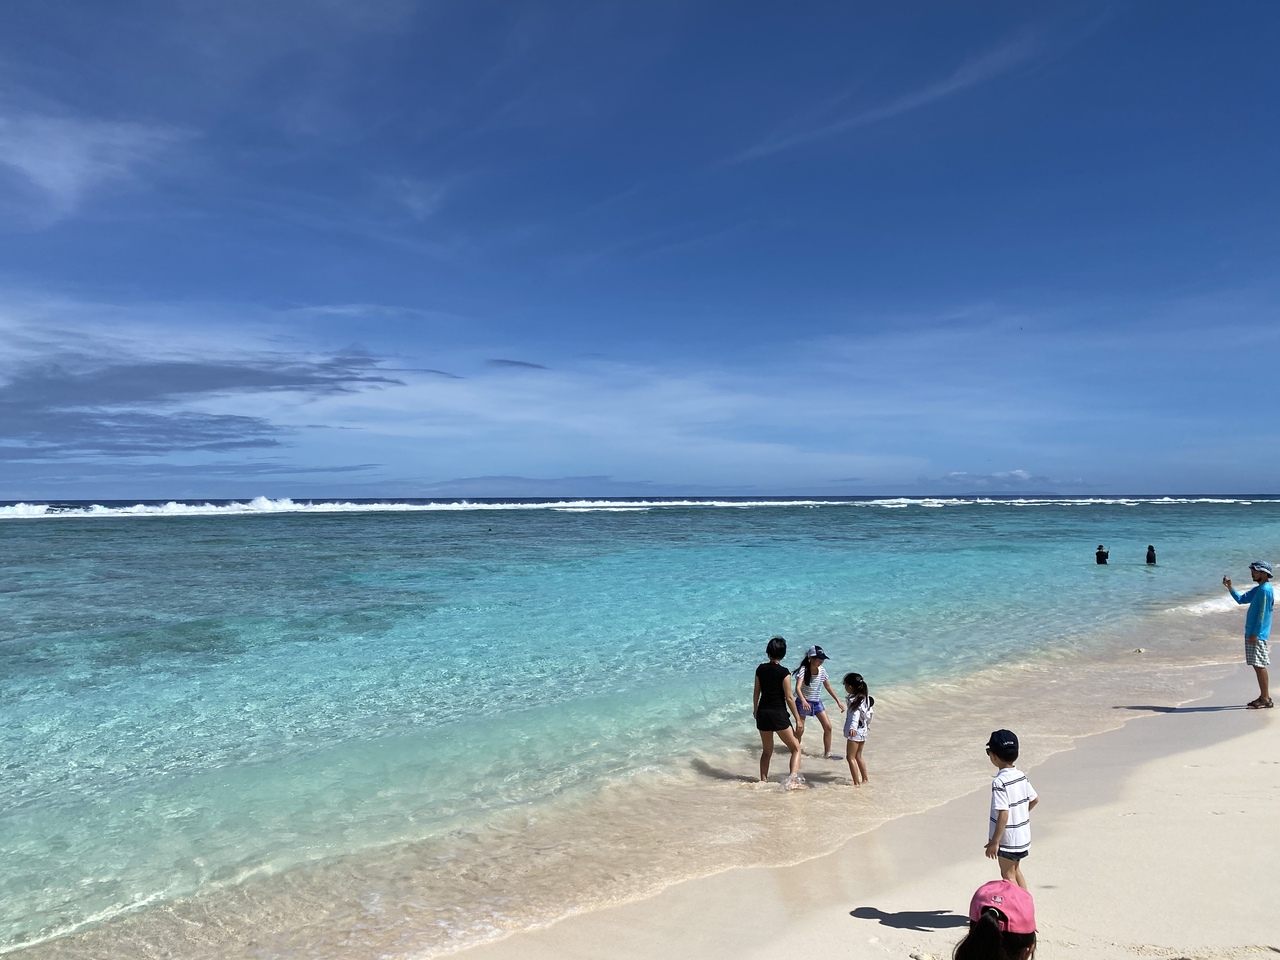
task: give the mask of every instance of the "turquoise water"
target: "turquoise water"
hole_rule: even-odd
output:
[[[787,635],[794,655],[811,642],[826,647],[834,676],[857,668],[877,687],[971,672],[1012,655],[1087,645],[1126,622],[1216,595],[1224,572],[1244,583],[1253,557],[1280,558],[1280,500],[1138,501],[896,501],[752,504],[305,505],[260,500],[251,505],[49,510],[0,505],[0,698],[6,713],[0,736],[0,949],[45,939],[138,907],[230,887],[345,855],[431,839],[447,852],[451,838],[510,809],[586,803],[608,783],[703,752],[734,749],[748,732],[751,673],[770,634]],[[1097,543],[1112,547],[1109,567],[1092,563]],[[1160,552],[1157,568],[1142,563],[1148,542]]]

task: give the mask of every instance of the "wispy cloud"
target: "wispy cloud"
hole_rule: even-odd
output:
[[[446,198],[453,188],[452,182],[443,181],[431,181],[409,176],[384,178],[381,182],[383,192],[394,205],[408,213],[413,220],[422,221],[434,216],[440,209]]]
[[[381,464],[367,482],[412,477],[417,491],[445,478],[631,478],[663,485],[743,486],[780,493],[1069,489],[1082,474],[1098,489],[1154,489],[1143,477],[1158,477],[1218,433],[1214,398],[1239,377],[1240,354],[1200,352],[1193,363],[1169,355],[1171,330],[1180,342],[1238,337],[1245,318],[1260,370],[1274,337],[1255,328],[1258,312],[1247,298],[1231,309],[1221,296],[1199,305],[1193,323],[1175,305],[1136,324],[1122,303],[1086,318],[1080,305],[1039,310],[978,306],[931,315],[879,317],[862,332],[788,345],[773,341],[753,358],[665,358],[648,362],[568,356],[555,344],[435,341],[429,355],[382,357],[354,350],[339,354],[274,330],[273,316],[295,317],[298,310],[245,309],[254,330],[216,324],[202,311],[183,317],[181,304],[131,308],[70,303],[17,308],[7,327],[0,308],[0,448],[3,476],[63,476],[65,463],[138,464],[141,474],[159,464],[232,459],[306,465]],[[313,318],[332,308],[363,332],[383,308],[347,304],[313,308]],[[1242,461],[1229,449],[1199,459],[1234,473]],[[1221,488],[1209,470],[1197,489]],[[248,485],[263,472],[252,466],[241,475]],[[430,372],[436,363],[465,377]],[[533,368],[529,354],[547,362],[551,369]],[[102,495],[85,479],[87,495]]]
[[[546,366],[532,362],[510,359],[494,358],[487,361],[490,366],[498,367],[546,370]]]
[[[572,364],[531,377],[512,377],[497,369],[461,381],[417,380],[393,390],[317,400],[307,414],[343,423],[402,451],[401,469],[414,464],[436,476],[510,475],[518,469],[525,475],[566,476],[566,467],[585,464],[614,477],[644,477],[663,484],[693,483],[769,487],[776,491],[813,488],[815,476],[914,477],[925,462],[911,455],[882,454],[869,445],[833,446],[808,434],[815,397],[793,393],[794,381],[761,392],[759,384],[730,371],[697,370],[683,371],[607,362]],[[839,420],[845,411],[838,398],[826,395],[816,402],[842,409],[832,417]]]
[[[722,226],[707,226],[696,223],[687,223],[621,238],[608,243],[598,244],[583,252],[563,256],[557,262],[561,269],[571,273],[590,269],[601,264],[609,264],[619,260],[646,260],[713,246],[721,241],[747,232],[758,225],[756,220],[745,220]]]
[[[1081,479],[1063,481],[1042,475],[1036,475],[1021,469],[998,471],[990,473],[978,473],[966,471],[951,471],[939,477],[919,477],[918,482],[923,488],[934,489],[947,488],[972,492],[1044,492],[1062,490],[1083,489],[1091,486]]]
[[[807,123],[799,129],[782,129],[729,159],[730,164],[759,159],[876,123],[919,109],[957,94],[1007,73],[1040,54],[1043,46],[1032,34],[1026,34],[965,62],[947,77],[901,95],[885,103],[852,114],[818,123],[812,122],[813,111],[806,111]],[[848,97],[840,96],[831,101],[832,105],[842,104]]]
[[[30,219],[43,226],[73,215],[92,191],[114,182],[130,180],[192,134],[181,129],[141,123],[85,119],[27,113],[0,114],[0,169],[9,173]]]

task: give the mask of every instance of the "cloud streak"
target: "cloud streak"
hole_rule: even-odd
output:
[[[190,138],[190,133],[176,128],[132,122],[123,122],[21,113],[0,114],[0,169],[8,173],[31,218],[45,226],[75,214],[90,193],[109,184],[134,179],[141,170],[159,160],[176,145]]]
[[[953,471],[938,477],[920,477],[918,481],[921,487],[930,489],[947,488],[966,491],[1044,492],[1066,489],[1083,489],[1090,485],[1081,479],[1065,481],[1042,475],[1034,475],[1022,469],[989,473],[977,473],[966,471]]]
[[[510,359],[494,358],[487,361],[488,365],[495,367],[505,368],[528,369],[544,370],[548,369],[546,366],[532,362]]]
[[[963,63],[948,77],[904,94],[886,103],[854,114],[787,133],[779,131],[731,158],[727,163],[734,164],[756,160],[835,136],[917,110],[965,91],[1009,72],[1041,53],[1041,45],[1031,35],[1025,35]]]

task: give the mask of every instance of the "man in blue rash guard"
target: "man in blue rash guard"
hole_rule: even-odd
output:
[[[1248,604],[1245,629],[1245,662],[1254,667],[1259,686],[1260,696],[1246,706],[1250,709],[1271,708],[1275,705],[1269,695],[1269,652],[1268,645],[1274,599],[1271,565],[1265,561],[1254,561],[1250,566],[1250,572],[1256,586],[1243,594],[1235,591],[1229,578],[1224,576],[1223,583],[1238,604]]]

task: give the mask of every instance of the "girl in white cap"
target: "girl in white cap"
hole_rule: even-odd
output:
[[[820,646],[815,645],[808,648],[800,666],[794,671],[797,704],[800,710],[800,721],[797,725],[797,740],[803,737],[806,717],[811,716],[817,718],[823,729],[823,757],[831,757],[832,733],[832,724],[826,712],[821,695],[823,686],[843,713],[845,709],[830,683],[823,664],[828,658]]]

